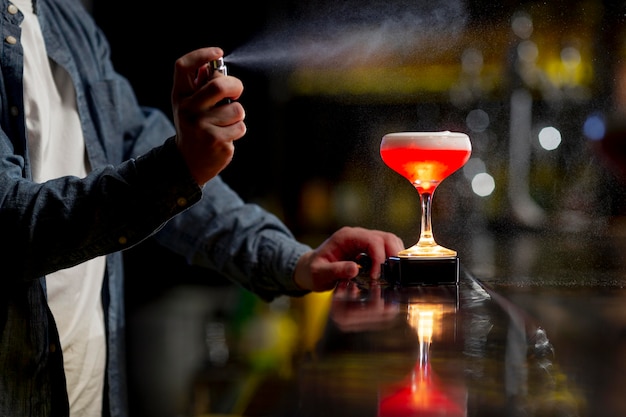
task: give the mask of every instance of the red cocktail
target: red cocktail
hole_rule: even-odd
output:
[[[380,149],[381,156],[386,165],[410,181],[416,189],[420,196],[422,210],[421,231],[419,240],[415,245],[400,252],[397,256],[408,257],[447,258],[456,256],[456,251],[442,247],[435,242],[432,232],[431,214],[432,198],[434,191],[441,181],[460,168],[467,162],[471,154],[471,143],[468,136],[463,133],[444,131],[442,132],[401,132],[388,134],[383,137]]]

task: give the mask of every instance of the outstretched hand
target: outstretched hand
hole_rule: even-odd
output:
[[[317,248],[302,255],[297,264],[294,275],[294,280],[300,288],[313,291],[325,291],[333,289],[338,281],[355,278],[359,273],[359,265],[354,261],[360,253],[366,253],[371,259],[372,263],[369,274],[372,279],[379,279],[381,271],[381,264],[390,256],[396,256],[398,252],[404,249],[403,241],[393,233],[356,227],[343,227],[332,235]]]

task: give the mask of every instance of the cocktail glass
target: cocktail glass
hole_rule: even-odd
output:
[[[416,244],[398,253],[398,257],[419,258],[454,258],[458,253],[454,250],[443,247],[436,243],[433,235],[431,214],[433,194],[438,185],[446,178],[465,164],[471,155],[471,143],[469,137],[464,133],[445,131],[439,132],[399,132],[386,134],[382,139],[380,150],[381,157],[386,165],[410,181],[418,192],[421,204],[421,227],[419,240]]]

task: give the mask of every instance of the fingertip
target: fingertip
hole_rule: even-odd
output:
[[[344,270],[345,278],[349,279],[358,276],[360,269],[357,263],[355,262],[350,261],[345,263]]]
[[[370,278],[371,279],[376,280],[380,279],[381,275],[381,269],[379,268],[372,268],[372,269],[369,276]]]

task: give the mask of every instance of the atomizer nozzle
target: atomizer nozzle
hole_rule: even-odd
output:
[[[222,73],[223,75],[227,75],[227,68],[224,62],[224,60],[222,57],[215,60],[210,61],[209,66],[211,73],[215,71]]]

